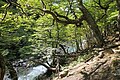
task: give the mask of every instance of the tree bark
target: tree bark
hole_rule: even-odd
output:
[[[5,72],[5,62],[4,58],[0,53],[0,80],[3,80]]]
[[[82,42],[81,35],[79,40],[80,46],[80,50],[83,50]]]
[[[85,7],[83,4],[82,0],[78,0],[79,4],[79,8],[82,12],[84,16],[86,21],[88,24],[90,28],[93,32],[93,34],[95,38],[96,43],[101,46],[101,44],[102,46],[104,41],[100,31],[96,22],[95,21],[95,20],[90,13]]]
[[[18,80],[17,74],[14,68],[13,67],[12,63],[8,61],[6,61],[6,65],[8,69],[10,74],[10,78],[13,80]]]
[[[5,67],[6,65],[9,70],[10,74],[12,80],[18,80],[17,74],[12,65],[9,61],[7,61],[0,53],[0,80],[3,80],[5,73]]]
[[[116,0],[117,5],[119,13],[118,16],[118,25],[117,26],[120,32],[120,0]]]
[[[66,55],[67,53],[63,45],[61,44],[58,45],[63,49],[63,50]]]

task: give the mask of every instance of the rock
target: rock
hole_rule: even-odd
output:
[[[87,62],[83,64],[84,63],[80,63],[73,67],[68,69],[61,72],[60,75],[61,78],[57,79],[58,80],[120,80],[120,53],[119,55],[120,49],[115,47],[113,48],[114,47],[108,48],[110,47],[103,49],[101,48],[102,51],[99,52],[99,55],[94,56],[92,59]],[[68,72],[69,70],[69,74]]]
[[[115,52],[111,49],[107,49],[103,51],[105,52],[103,53],[108,54],[113,54]]]
[[[66,76],[67,76],[67,75],[69,71],[69,69],[65,69],[64,71],[60,72],[60,74],[59,74],[61,78],[62,78]]]
[[[103,58],[104,56],[104,52],[102,51],[100,52],[99,53],[98,58]]]

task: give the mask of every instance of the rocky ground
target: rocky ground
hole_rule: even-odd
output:
[[[120,44],[119,46],[120,42],[119,40],[118,42],[114,43],[118,45],[118,46],[106,48],[98,52],[98,55],[96,55],[93,57],[84,62],[80,63],[75,66],[68,69],[66,69],[59,73],[61,74],[59,74],[60,76],[55,78],[54,80],[120,80]]]

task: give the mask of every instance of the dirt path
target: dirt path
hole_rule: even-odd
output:
[[[89,60],[90,61],[80,63],[73,67],[68,69],[61,72],[60,73],[60,77],[62,78],[57,79],[59,78],[53,79],[56,80],[120,80],[120,48],[116,47],[118,48],[111,49],[107,49],[98,53],[100,54],[96,56]]]

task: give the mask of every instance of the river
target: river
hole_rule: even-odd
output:
[[[47,68],[43,67],[45,66],[40,65],[39,66],[27,68],[25,67],[17,67],[15,68],[17,72],[18,78],[18,80],[36,80],[38,76],[43,75],[47,70]],[[67,51],[69,52],[67,53],[75,52],[76,48],[70,47],[69,47]],[[9,77],[9,75],[7,71],[4,77],[4,80],[11,80]],[[49,61],[51,64],[52,60],[51,59],[51,63],[49,59]]]

